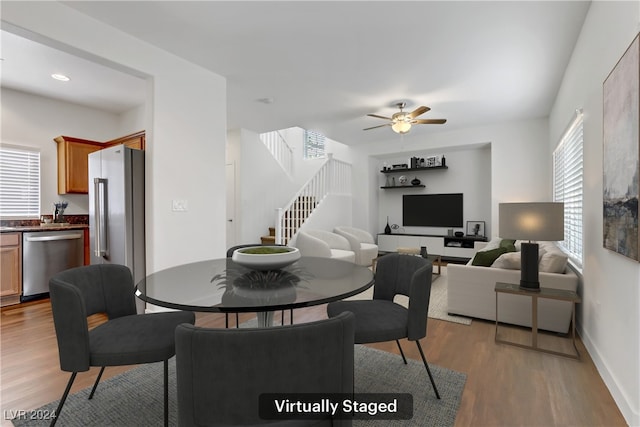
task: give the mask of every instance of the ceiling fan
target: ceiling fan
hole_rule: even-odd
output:
[[[427,112],[431,109],[425,106],[420,106],[411,112],[404,112],[403,110],[406,106],[406,102],[400,102],[396,104],[400,111],[392,115],[392,117],[387,117],[375,114],[367,114],[367,116],[384,119],[389,121],[388,123],[363,129],[364,130],[368,130],[387,126],[391,126],[392,130],[400,134],[404,134],[410,131],[413,124],[444,124],[447,119],[417,119],[415,118]]]

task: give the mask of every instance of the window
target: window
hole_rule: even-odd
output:
[[[304,159],[308,159],[325,158],[325,136],[318,132],[305,130],[304,151]]]
[[[40,214],[40,152],[34,149],[2,145],[0,149],[0,216],[4,218],[8,217],[21,218],[38,218]]]
[[[578,267],[582,267],[583,255],[583,156],[583,116],[581,111],[577,111],[576,116],[565,132],[553,154],[553,200],[559,202],[564,202],[564,241],[559,244],[569,255],[571,259]]]

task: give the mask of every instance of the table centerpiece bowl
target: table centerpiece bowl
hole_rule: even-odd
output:
[[[233,253],[232,260],[238,264],[244,267],[255,270],[276,270],[287,266],[298,260],[302,256],[297,248],[285,246],[262,246],[258,245],[256,246],[247,247],[236,249]]]

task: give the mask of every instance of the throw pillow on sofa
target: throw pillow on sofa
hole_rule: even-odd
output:
[[[499,256],[507,252],[507,250],[503,247],[498,247],[498,248],[487,250],[477,252],[474,257],[471,264],[475,266],[479,266],[490,267]]]
[[[539,272],[557,273],[561,274],[565,272],[568,261],[568,256],[560,251],[548,251],[543,254],[540,260],[539,265]]]
[[[499,247],[503,247],[504,248],[509,252],[516,252],[516,248],[515,244],[516,240],[514,239],[502,239],[500,242]]]
[[[521,252],[513,252],[508,252],[501,255],[495,260],[491,267],[498,268],[516,270],[521,270]]]
[[[494,237],[479,251],[488,251],[500,247],[500,244],[502,240],[502,238],[498,237]]]

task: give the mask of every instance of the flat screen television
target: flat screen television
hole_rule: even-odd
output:
[[[463,193],[454,193],[452,194],[431,194],[409,195],[403,195],[403,226],[419,226],[442,227],[463,227]]]

